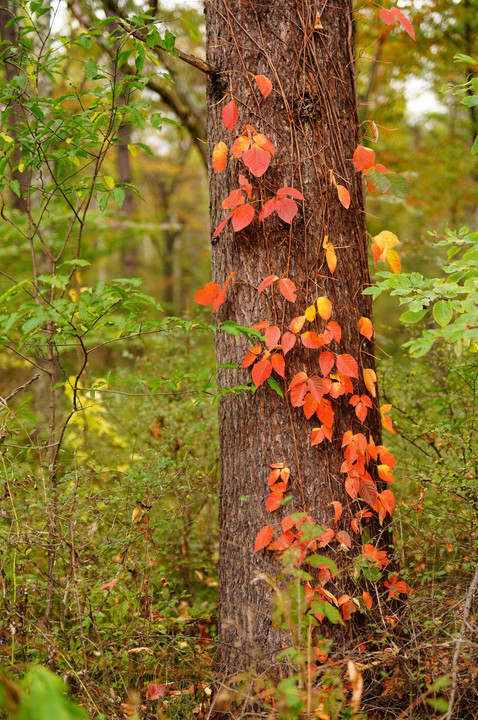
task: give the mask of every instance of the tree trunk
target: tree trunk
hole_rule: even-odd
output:
[[[219,73],[208,80],[208,132],[210,153],[219,140],[232,141],[221,119],[221,110],[234,97],[240,113],[234,134],[241,134],[242,124],[249,124],[272,140],[276,153],[266,174],[256,179],[240,162],[230,157],[226,170],[210,176],[211,217],[213,229],[227,216],[220,203],[238,186],[239,171],[252,182],[254,207],[273,197],[279,187],[291,186],[302,192],[306,200],[290,226],[274,215],[259,224],[257,212],[249,227],[235,234],[230,223],[212,244],[213,280],[221,284],[236,270],[233,286],[215,317],[250,326],[265,319],[285,332],[292,318],[301,314],[321,296],[327,296],[333,304],[332,318],[341,326],[342,339],[322,349],[351,354],[358,362],[360,380],[354,380],[354,393],[366,393],[361,368],[374,368],[373,345],[358,333],[359,317],[371,317],[371,304],[361,291],[369,282],[362,174],[356,173],[352,157],[359,140],[358,106],[353,53],[353,20],[350,0],[339,0],[328,6],[316,6],[323,10],[319,20],[315,3],[305,0],[279,0],[247,3],[218,1],[206,3],[208,61]],[[265,672],[274,666],[276,654],[290,642],[272,626],[269,604],[272,592],[262,581],[251,584],[258,572],[280,573],[281,561],[268,550],[254,553],[254,540],[260,528],[268,523],[278,528],[281,518],[295,511],[307,510],[321,527],[349,531],[353,542],[349,555],[360,553],[363,540],[350,530],[350,516],[360,508],[344,491],[342,437],[346,431],[369,433],[380,444],[380,420],[377,397],[363,424],[358,421],[347,395],[331,400],[335,413],[333,440],[311,448],[311,430],[321,422],[306,419],[301,408],[292,407],[287,389],[292,376],[301,371],[318,374],[319,351],[306,349],[298,338],[295,347],[287,354],[285,383],[276,375],[284,393],[284,400],[265,382],[257,391],[225,395],[219,406],[221,467],[218,672],[222,677],[252,667]],[[238,363],[238,370],[218,369],[219,386],[232,387],[250,381],[250,371],[239,369],[248,344],[220,331],[216,339],[217,363]],[[266,513],[267,480],[271,464],[281,462],[290,467],[292,504]],[[285,301],[275,283],[258,296],[257,287],[269,275],[290,278],[297,287],[297,302]],[[327,629],[343,647],[354,635],[358,621]],[[334,275],[328,269],[323,242],[326,235],[336,248],[338,263]],[[271,79],[273,90],[267,99],[262,98],[253,76],[261,74]],[[351,199],[349,210],[342,206],[330,172],[338,183],[349,189]],[[332,542],[328,550],[337,563],[346,565],[348,554],[339,551],[339,542]],[[331,503],[335,499],[344,505],[344,515],[335,527]],[[319,317],[303,329],[320,333],[326,324]],[[370,538],[379,533],[378,519],[370,518]],[[330,582],[326,587],[337,596],[344,589]],[[382,527],[381,548],[387,545],[391,537]]]

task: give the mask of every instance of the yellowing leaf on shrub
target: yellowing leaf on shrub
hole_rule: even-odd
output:
[[[314,305],[310,306],[306,309],[305,314],[306,319],[310,322],[312,322],[315,318],[317,311]]]
[[[400,274],[401,270],[401,263],[397,251],[390,248],[386,250],[386,261],[391,272],[395,274]]]
[[[373,237],[372,250],[374,256],[375,264],[377,264],[378,260],[386,261],[386,256],[387,250],[393,248],[400,243],[397,236],[391,232],[386,230]]]

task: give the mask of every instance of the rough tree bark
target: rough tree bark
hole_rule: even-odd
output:
[[[212,243],[213,280],[222,284],[231,272],[237,271],[236,282],[216,315],[249,326],[266,319],[286,330],[291,319],[300,314],[320,296],[327,296],[333,304],[335,321],[342,327],[342,341],[330,347],[337,353],[351,353],[362,367],[374,368],[373,345],[358,334],[358,318],[371,315],[370,300],[361,293],[369,280],[362,176],[356,173],[351,157],[359,141],[358,104],[354,70],[352,9],[350,0],[337,0],[332,4],[301,0],[212,0],[206,3],[207,62],[219,71],[208,79],[208,136],[210,153],[217,142],[230,136],[220,119],[223,106],[234,96],[240,114],[236,132],[246,122],[272,140],[277,152],[263,178],[256,179],[234,159],[221,174],[210,174],[211,223],[214,229],[226,215],[220,204],[237,185],[239,171],[248,176],[263,204],[282,186],[292,186],[302,192],[307,200],[290,227],[274,216],[259,224],[258,217],[244,230],[235,234],[230,224]],[[286,641],[272,626],[269,609],[270,591],[262,582],[251,583],[259,571],[277,575],[281,566],[270,551],[253,552],[254,538],[262,525],[278,523],[285,514],[306,509],[318,524],[329,528],[334,523],[330,502],[337,499],[350,506],[340,469],[343,458],[340,442],[345,431],[371,433],[378,444],[381,436],[378,402],[361,425],[345,397],[333,401],[336,419],[333,442],[310,448],[311,427],[320,424],[306,418],[264,383],[253,397],[249,392],[226,395],[219,406],[221,473],[219,589],[219,631],[218,672],[224,676],[252,667],[267,671]],[[272,514],[265,510],[269,464],[284,461],[291,469],[293,504]],[[300,341],[286,357],[286,386],[295,373],[305,370],[309,375],[318,368],[318,352],[299,347]],[[216,338],[217,363],[241,363],[247,344],[220,332]],[[292,279],[298,289],[297,303],[286,302],[274,285],[258,296],[259,283],[271,274]],[[250,379],[249,370],[218,370],[219,385],[232,387]],[[328,269],[322,242],[326,234],[337,250],[338,266],[333,276]],[[264,74],[272,81],[273,91],[264,101],[252,76]],[[330,171],[338,182],[348,188],[352,200],[348,211],[340,204]],[[334,631],[343,647],[357,631],[357,621]],[[380,535],[378,520],[370,519],[371,538]],[[351,530],[345,513],[336,529]],[[378,539],[382,548],[391,541],[387,530]],[[366,393],[362,382],[354,381],[355,392]],[[344,554],[335,552],[338,542],[331,551],[338,562]]]

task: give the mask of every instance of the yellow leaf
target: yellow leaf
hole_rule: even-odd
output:
[[[103,181],[107,188],[109,189],[113,189],[115,185],[115,182],[113,177],[108,175],[106,176],[104,176]]]
[[[326,261],[330,271],[333,274],[337,264],[337,258],[335,250],[333,245],[329,242],[326,252]]]
[[[311,322],[315,319],[316,313],[316,309],[314,305],[312,305],[307,308],[305,312],[305,316],[308,321]]]
[[[317,299],[317,309],[319,314],[324,320],[328,320],[332,313],[332,305],[329,299],[322,296]]]
[[[386,256],[386,261],[388,265],[391,272],[395,274],[400,274],[401,270],[401,265],[399,257],[397,251],[389,248],[385,250]]]

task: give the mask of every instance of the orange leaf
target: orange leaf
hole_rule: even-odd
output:
[[[375,160],[375,152],[371,149],[365,147],[359,144],[356,149],[353,156],[353,161],[357,172],[369,169],[373,167]]]
[[[345,531],[339,531],[336,535],[337,540],[348,548],[351,548],[352,540],[349,534]]]
[[[213,303],[212,312],[214,312],[221,306],[225,299],[227,290],[227,286],[225,284],[219,291]]]
[[[332,243],[328,243],[326,250],[326,261],[331,274],[333,274],[336,268],[337,262],[337,258],[336,254],[335,249]]]
[[[373,602],[371,595],[367,592],[363,590],[362,597],[363,599],[368,610],[369,609],[370,610],[372,606]]]
[[[385,253],[386,261],[388,265],[391,272],[395,274],[401,274],[401,263],[398,254],[396,250],[392,248],[392,249],[388,248]]]
[[[279,276],[271,275],[264,279],[260,284],[258,288],[258,294],[261,294],[265,288],[266,288],[280,278],[277,277]]]
[[[319,543],[319,547],[325,547],[335,536],[335,532],[331,529],[327,529],[325,532],[318,536]]]
[[[232,224],[235,231],[237,232],[243,229],[251,223],[254,217],[255,212],[253,206],[249,204],[243,204],[238,207],[233,211],[232,218]]]
[[[351,200],[349,190],[342,185],[337,185],[337,190],[340,203],[347,209],[349,208]]]
[[[236,159],[240,159],[245,151],[249,149],[252,141],[247,135],[241,135],[236,139],[231,148],[231,152]]]
[[[359,489],[358,491],[361,498],[369,505],[373,508],[377,500],[378,495],[378,491],[376,486],[372,479],[368,473],[364,473],[364,474],[359,480]]]
[[[193,301],[197,303],[205,306],[213,303],[217,296],[221,287],[218,283],[208,282],[204,287],[199,289],[196,294]]]
[[[366,367],[363,371],[363,377],[365,385],[367,389],[373,397],[376,397],[376,391],[375,384],[377,379],[376,374],[374,370]]]
[[[278,551],[282,551],[288,548],[296,538],[294,534],[291,530],[287,530],[279,537],[276,543],[276,548]]]
[[[258,134],[254,134],[253,138],[253,142],[260,148],[273,155],[275,154],[275,149],[273,144],[266,135],[260,133]]]
[[[271,159],[271,153],[261,149],[261,148],[255,145],[245,152],[243,156],[243,160],[246,166],[247,166],[254,176],[259,177],[265,173],[269,166]]]
[[[281,505],[283,498],[283,493],[275,493],[271,492],[267,499],[266,506],[266,510],[269,512],[273,512],[278,509]]]
[[[353,357],[349,354],[345,353],[338,356],[336,362],[338,371],[344,375],[348,377],[353,377],[358,378],[358,368],[357,363]]]
[[[371,340],[373,335],[373,327],[372,323],[370,319],[365,317],[361,317],[359,321],[358,329],[359,327],[359,333],[365,337],[369,340]]]
[[[329,351],[325,351],[320,354],[319,361],[320,370],[324,376],[328,375],[334,366],[335,358],[333,353]]]
[[[389,513],[391,517],[395,506],[394,496],[391,490],[387,489],[382,492],[378,495],[383,506],[388,513]]]
[[[327,320],[329,319],[332,313],[332,304],[328,298],[324,297],[319,297],[317,300],[317,308],[318,312],[322,319]]]
[[[225,126],[231,133],[238,119],[238,111],[234,100],[232,100],[226,105],[225,105],[222,111],[222,120]]]
[[[252,378],[254,383],[257,389],[271,374],[272,370],[272,366],[271,362],[267,358],[255,364],[252,369]]]
[[[304,315],[296,317],[292,320],[289,326],[290,331],[294,333],[295,334],[299,333],[302,328],[304,324],[306,319],[305,315]]]
[[[273,535],[273,530],[271,526],[265,525],[267,526],[263,526],[257,535],[255,542],[254,549],[254,553],[266,547],[271,542]]]
[[[342,514],[343,508],[341,503],[337,501],[333,501],[331,504],[333,505],[335,514],[334,523],[337,523],[340,518]]]
[[[273,368],[277,374],[284,378],[285,376],[285,363],[284,358],[280,353],[276,353],[271,356],[270,360]]]
[[[305,347],[311,349],[316,349],[322,347],[324,343],[323,339],[313,331],[309,331],[302,334],[301,337],[302,342]]]
[[[221,141],[215,145],[212,155],[212,161],[213,167],[216,173],[219,173],[223,170],[227,163],[227,147],[225,143]]]
[[[285,516],[281,522],[281,525],[284,532],[292,528],[295,524],[295,523],[290,516]]]
[[[106,583],[100,587],[100,590],[108,589],[112,587],[118,583],[120,579],[119,577],[118,577]]]
[[[280,291],[285,298],[290,302],[294,302],[298,299],[296,293],[297,289],[294,283],[290,279],[286,278],[281,278],[278,283]]]
[[[256,75],[255,78],[259,89],[263,97],[266,98],[268,97],[272,90],[272,84],[270,80],[266,76],[262,75]]]
[[[377,466],[377,470],[380,478],[386,482],[390,483],[394,483],[393,477],[393,473],[391,469],[388,465],[382,464]]]

